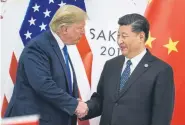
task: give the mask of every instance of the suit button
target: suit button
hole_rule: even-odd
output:
[[[120,104],[116,103],[115,102],[115,106],[118,106]]]

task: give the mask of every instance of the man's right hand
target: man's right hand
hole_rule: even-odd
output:
[[[78,117],[78,118],[82,118],[86,116],[88,113],[88,107],[86,103],[81,100],[78,99],[79,102],[77,107],[75,113]]]

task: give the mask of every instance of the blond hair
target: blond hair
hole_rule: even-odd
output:
[[[78,23],[79,22],[87,19],[88,18],[86,12],[79,8],[73,5],[65,5],[61,7],[56,11],[56,12],[53,17],[49,25],[50,25],[50,27],[53,32],[57,32],[57,31],[61,26],[70,25],[74,23]]]

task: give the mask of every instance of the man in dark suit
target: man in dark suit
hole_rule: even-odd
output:
[[[87,17],[86,13],[78,7],[70,5],[66,5],[59,8],[52,19],[50,23],[50,30],[46,31],[40,35],[30,41],[30,42],[24,49],[20,57],[17,72],[16,82],[13,94],[5,115],[5,117],[21,116],[25,115],[40,114],[40,125],[76,125],[76,119],[75,112],[77,111],[82,113],[86,113],[87,108],[87,104],[82,102],[78,102],[78,91],[77,82],[74,69],[67,50],[67,45],[72,45],[76,44],[84,33],[85,21]]]
[[[174,104],[174,89],[173,72],[171,66],[154,56],[145,48],[145,42],[147,41],[149,33],[149,24],[146,18],[138,14],[129,14],[120,18],[118,22],[120,26],[118,32],[118,44],[121,50],[123,55],[114,58],[106,62],[103,69],[96,92],[92,96],[90,100],[87,103],[89,110],[88,115],[78,113],[78,117],[83,119],[87,119],[95,117],[101,115],[100,125],[170,125]]]

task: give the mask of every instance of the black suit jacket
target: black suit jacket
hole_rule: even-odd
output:
[[[25,47],[20,57],[17,72],[16,82],[14,87],[14,91],[6,112],[5,117],[19,116],[26,115],[36,114],[40,114],[40,125],[67,125],[72,118],[75,125],[76,123],[76,116],[72,117],[74,113],[78,103],[79,102],[75,99],[78,98],[78,91],[76,77],[73,71],[73,95],[69,95],[69,80],[67,76],[66,78],[67,71],[66,67],[65,62],[60,49],[57,42],[49,30],[40,35],[30,41],[29,45]]]
[[[89,112],[87,116],[82,119],[87,119],[95,117],[101,115],[100,125],[170,125],[173,110],[174,102],[174,89],[173,72],[171,67],[166,63],[157,58],[152,55],[147,50],[147,52],[135,69],[132,73],[129,79],[126,83],[122,91],[119,93],[120,76],[121,72],[124,62],[124,56],[119,56],[106,62],[106,63],[102,72],[99,83],[97,88],[97,92],[94,93],[91,98],[87,103],[89,108]]]

